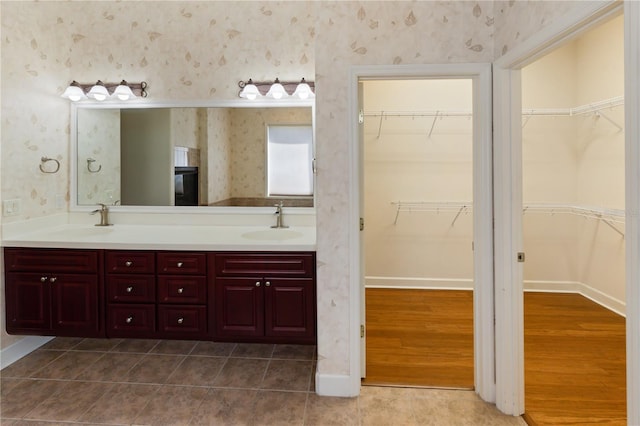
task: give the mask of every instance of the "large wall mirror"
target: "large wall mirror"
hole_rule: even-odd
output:
[[[313,151],[313,104],[250,105],[244,103],[219,106],[161,105],[74,105],[72,111],[75,164],[71,191],[75,206],[94,206],[99,203],[128,206],[196,206],[207,207],[242,206],[263,207],[282,201],[289,207],[313,207]],[[285,181],[307,182],[301,189],[289,190],[287,185],[274,185],[276,177],[282,181],[285,172]]]

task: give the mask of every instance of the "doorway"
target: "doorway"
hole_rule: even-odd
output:
[[[363,384],[405,385],[472,389],[474,385],[473,364],[473,149],[472,79],[385,79],[362,81],[364,116],[363,130],[364,216],[364,250],[367,374]]]
[[[522,107],[523,241],[526,258],[524,265],[524,326],[525,416],[535,424],[553,424],[601,422],[611,424],[626,424],[625,365],[625,188],[623,16],[618,16],[591,29],[522,69]]]
[[[472,301],[473,369],[473,387],[485,401],[495,401],[493,322],[493,242],[491,228],[492,219],[491,126],[491,64],[451,64],[443,65],[378,67],[355,67],[352,71],[353,82],[351,100],[361,99],[361,82],[373,80],[469,80],[472,87],[472,120],[467,109],[465,118],[472,129],[472,176],[471,205],[466,214],[458,206],[455,212],[422,212],[398,211],[399,202],[417,200],[405,199],[386,200],[385,213],[393,215],[385,217],[387,228],[397,225],[404,216],[405,223],[400,226],[409,225],[423,214],[433,215],[444,222],[444,217],[448,216],[447,227],[458,226],[460,217],[470,221],[473,245],[471,282],[459,279],[473,289]],[[353,128],[353,140],[360,147],[353,150],[352,163],[353,176],[351,191],[356,223],[362,216],[365,230],[370,225],[365,214],[364,153],[363,128],[365,111],[360,104],[353,103],[357,124]],[[354,240],[359,242],[351,253],[358,265],[358,290],[361,295],[359,306],[361,325],[368,324],[365,315],[365,258],[367,249],[364,242],[366,237],[365,232],[360,232]],[[431,117],[423,117],[421,140],[428,144],[429,132],[433,138],[436,130],[431,130],[432,126],[447,125],[433,113]],[[366,381],[366,331],[358,336],[360,347],[359,367]],[[378,111],[375,131],[373,138],[377,138],[381,118],[383,121],[381,134],[392,122]],[[417,116],[403,118],[416,122],[420,121]],[[403,203],[399,206],[403,211],[408,205]],[[432,284],[436,282],[435,277],[430,277]],[[471,251],[471,241],[467,250]],[[448,287],[446,291],[456,291]],[[394,111],[401,112],[398,106]]]

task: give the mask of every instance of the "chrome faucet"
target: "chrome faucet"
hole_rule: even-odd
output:
[[[113,225],[109,223],[108,212],[109,214],[109,209],[107,205],[105,204],[99,203],[97,204],[101,207],[100,208],[91,212],[92,215],[98,213],[100,213],[100,223],[99,223],[94,226],[109,226]]]
[[[273,228],[288,228],[288,226],[283,225],[283,201],[280,201],[280,203],[273,206],[277,207],[276,208],[276,212],[274,213],[276,216],[276,225],[270,227]]]

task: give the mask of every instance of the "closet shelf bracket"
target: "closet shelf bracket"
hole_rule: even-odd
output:
[[[597,111],[594,113],[596,118],[600,118],[601,117],[607,120],[608,121],[618,129],[618,132],[622,132],[623,131],[623,127],[618,124],[612,119],[606,115],[606,114],[601,111]]]

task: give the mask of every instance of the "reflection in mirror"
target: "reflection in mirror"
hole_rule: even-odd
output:
[[[291,133],[312,136],[312,107],[285,107],[135,108],[87,108],[77,107],[76,111],[77,141],[77,205],[118,204],[133,206],[162,206],[187,205],[210,206],[270,206],[282,200],[285,206],[313,207],[313,190],[306,193],[268,195],[267,129],[271,125],[305,130]],[[292,168],[309,171],[313,160],[313,145],[307,141],[295,142],[309,151],[297,158],[304,163]]]

